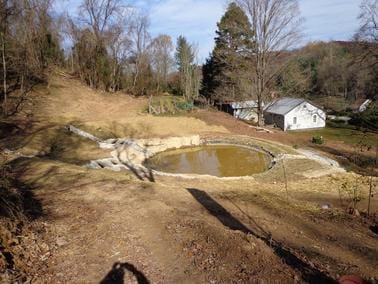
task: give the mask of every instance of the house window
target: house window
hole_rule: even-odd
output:
[[[317,116],[315,115],[313,115],[313,123],[316,123],[317,121]]]
[[[294,125],[297,124],[297,117],[294,117],[293,119],[293,123]]]

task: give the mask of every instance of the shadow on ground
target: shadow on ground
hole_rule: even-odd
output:
[[[111,270],[100,283],[101,284],[124,284],[125,282],[125,274],[128,272],[132,273],[132,274],[135,278],[136,279],[138,284],[148,284],[150,283],[146,276],[133,265],[129,263],[125,262],[125,263],[116,262],[113,266]]]
[[[316,268],[305,262],[298,257],[288,248],[273,239],[270,233],[264,231],[254,220],[257,230],[251,230],[237,219],[207,193],[201,190],[193,188],[187,188],[188,192],[212,215],[218,219],[224,226],[229,228],[232,230],[237,230],[246,234],[250,234],[263,241],[272,248],[275,254],[285,263],[293,268],[294,270],[299,271],[303,280],[308,283],[337,283],[337,282]]]
[[[0,165],[0,217],[12,218],[12,220],[23,216],[31,220],[37,219],[43,216],[44,214],[41,202],[35,197],[33,184],[23,182],[21,178],[26,170],[25,166],[16,166],[15,162],[3,165]]]

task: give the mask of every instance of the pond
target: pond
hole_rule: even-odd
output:
[[[262,151],[256,150],[248,147],[228,145],[207,145],[209,146],[191,147],[165,151],[154,156],[146,161],[145,165],[150,168],[157,171],[175,174],[188,174],[209,175],[219,177],[235,177],[248,176],[263,172],[269,169],[271,162],[270,156]]]

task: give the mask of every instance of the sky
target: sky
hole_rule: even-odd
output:
[[[125,2],[133,5],[147,12],[149,16],[151,25],[150,30],[153,37],[163,33],[171,36],[175,40],[180,35],[184,35],[191,42],[198,46],[199,54],[199,61],[203,62],[212,50],[214,43],[216,25],[224,13],[227,6],[227,0],[125,0]],[[304,20],[303,25],[303,31],[304,35],[302,45],[308,42],[313,41],[346,40],[350,40],[358,27],[358,22],[359,6],[362,0],[298,0],[300,8],[301,14]],[[63,10],[67,9],[70,13],[74,13],[81,1],[79,0],[57,0],[58,9]]]

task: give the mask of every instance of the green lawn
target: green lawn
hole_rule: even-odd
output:
[[[289,135],[299,136],[303,137],[308,138],[309,142],[313,136],[323,136],[326,143],[328,140],[341,141],[347,144],[354,145],[359,144],[362,140],[366,144],[375,147],[378,143],[378,133],[366,132],[344,128],[340,128],[326,127],[327,128],[313,130],[303,131],[298,131],[288,132]]]

